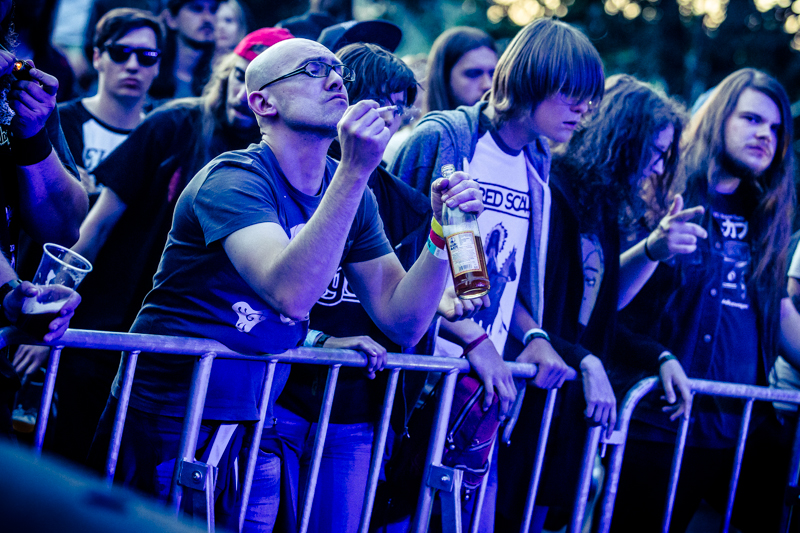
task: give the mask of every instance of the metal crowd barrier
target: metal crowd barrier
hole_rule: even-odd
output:
[[[676,439],[676,447],[673,458],[662,525],[662,532],[669,532],[689,425],[693,398],[695,394],[701,394],[741,399],[745,400],[728,494],[726,508],[721,527],[722,532],[729,531],[734,502],[754,401],[783,402],[800,405],[800,392],[774,389],[756,386],[696,379],[689,379],[689,385],[693,397],[688,399],[686,409],[682,416]],[[612,445],[613,449],[606,477],[605,487],[602,496],[601,513],[598,532],[608,533],[612,519],[630,421],[634,410],[644,396],[659,386],[659,378],[651,377],[642,380],[629,390],[619,410],[617,428],[610,438],[602,440],[604,445]],[[800,424],[794,441],[788,479],[788,493],[797,495],[800,472]],[[788,527],[788,516],[783,516],[782,531]]]
[[[70,329],[57,341],[50,343],[37,342],[13,328],[0,328],[0,348],[13,344],[37,344],[51,347],[34,438],[35,452],[41,454],[62,348],[68,347],[122,351],[123,360],[121,390],[105,470],[106,481],[109,485],[113,482],[138,354],[143,352],[196,357],[184,424],[169,499],[170,504],[177,514],[186,488],[205,493],[205,520],[208,531],[214,531],[213,496],[215,481],[215,467],[194,461],[208,382],[213,362],[215,358],[263,361],[268,366],[259,406],[259,419],[244,442],[250,449],[245,474],[242,501],[239,511],[239,531],[243,525],[269,396],[277,363],[301,363],[325,365],[330,367],[314,445],[307,487],[298,524],[300,533],[307,532],[339,371],[342,366],[365,367],[368,359],[361,352],[318,348],[297,348],[280,355],[248,356],[233,352],[219,342],[204,339]],[[470,364],[464,359],[389,353],[385,370],[390,373],[380,421],[375,435],[366,491],[358,533],[368,532],[400,369],[443,373],[444,385],[434,420],[420,495],[411,530],[416,533],[427,532],[436,491],[442,493],[443,516],[449,520],[444,529],[460,532],[460,471],[442,466],[441,462],[458,373],[470,371]],[[530,523],[544,461],[546,443],[557,397],[557,388],[548,392],[528,495],[524,532]],[[570,531],[580,531],[586,507],[594,461],[602,428],[591,428],[585,451],[578,494],[575,501]],[[529,379],[536,375],[536,364],[508,363],[514,377]],[[488,473],[477,498],[471,531],[477,531]],[[524,394],[523,388],[515,404],[519,408]],[[447,508],[452,516],[444,516]]]

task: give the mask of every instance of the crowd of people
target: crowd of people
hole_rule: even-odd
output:
[[[37,32],[21,27],[53,3],[0,0],[0,88],[0,169],[0,193],[8,223],[0,231],[0,323],[16,325],[23,301],[48,289],[29,284],[43,242],[62,243],[91,260],[95,269],[53,320],[44,341],[54,341],[68,328],[207,338],[247,355],[278,354],[299,346],[352,349],[366,354],[366,368],[341,370],[309,522],[309,531],[356,531],[360,517],[384,390],[387,352],[465,357],[484,389],[480,405],[505,420],[521,390],[525,393],[511,443],[495,446],[479,531],[519,531],[547,390],[560,388],[531,532],[556,522],[573,501],[588,427],[614,432],[620,398],[643,376],[658,375],[663,389],[645,400],[631,423],[612,530],[659,531],[679,419],[692,404],[690,430],[670,531],[685,531],[702,502],[723,509],[739,432],[741,401],[691,395],[690,378],[800,390],[800,252],[792,235],[796,199],[791,106],[786,91],[771,75],[749,67],[732,72],[689,111],[661,88],[626,74],[606,75],[600,55],[580,29],[547,17],[528,24],[502,49],[482,30],[458,26],[444,31],[423,60],[395,56],[403,32],[389,21],[342,21],[314,11],[269,28],[249,28],[248,6],[235,0],[94,1],[85,48],[96,80],[90,92],[57,105],[62,86],[78,87],[72,76],[55,77],[32,55]],[[298,364],[277,366],[243,530],[295,532],[303,501],[328,367]],[[115,478],[118,483],[166,500],[172,482],[194,359],[140,353]],[[215,520],[219,528],[237,529],[240,482],[249,453],[244,434],[257,420],[266,363],[252,360],[216,360],[211,371],[196,459],[216,465]],[[102,471],[120,395],[119,353],[64,349],[56,386],[58,406],[46,447],[70,460]],[[755,409],[733,520],[741,531],[774,531],[780,523],[797,407],[766,404]],[[490,290],[470,300],[455,296],[442,226],[444,206],[477,213]],[[0,356],[1,432],[12,435],[14,395],[25,377],[46,364],[49,348],[22,344]],[[407,373],[393,416],[386,473],[398,472],[414,417],[436,377]],[[403,532],[417,495],[388,474],[375,504],[373,527]],[[537,365],[534,379],[515,382],[506,360]],[[16,58],[34,59],[29,80],[10,73]],[[462,512],[469,522],[476,498],[465,497]]]

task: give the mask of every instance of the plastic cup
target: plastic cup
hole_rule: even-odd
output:
[[[55,319],[63,306],[84,278],[92,269],[91,263],[80,255],[65,247],[51,243],[43,245],[44,253],[32,283],[39,287],[39,294],[34,297],[25,298],[22,307],[22,313],[16,325],[36,338],[42,338],[49,330],[50,322]]]

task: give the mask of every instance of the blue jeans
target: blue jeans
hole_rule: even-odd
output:
[[[151,494],[161,501],[166,501],[170,490],[175,459],[178,455],[183,422],[180,418],[164,417],[129,407],[126,420],[114,482]],[[273,529],[280,499],[280,458],[273,454],[259,451],[243,532],[271,533]],[[221,458],[218,467],[217,491],[215,502],[215,524],[220,528],[238,530],[238,512],[245,467],[249,452],[248,448],[240,445],[236,457]],[[118,401],[111,396],[101,417],[89,457],[90,466],[102,471],[109,443]],[[198,450],[206,448],[220,423],[212,421],[203,421],[198,439]],[[229,447],[235,442],[233,438]]]
[[[344,533],[357,530],[360,519],[367,482],[375,424],[369,423],[353,424],[329,424],[312,507],[309,532],[331,532]],[[317,423],[312,423],[276,404],[274,414],[276,418],[275,429],[291,452],[286,459],[291,479],[292,492],[299,523],[301,518],[303,497],[305,493],[317,427]]]

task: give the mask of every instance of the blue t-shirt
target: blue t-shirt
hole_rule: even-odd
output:
[[[272,310],[239,275],[222,247],[222,240],[236,231],[260,223],[276,223],[282,227],[290,239],[296,236],[315,212],[336,168],[336,162],[328,158],[321,193],[313,197],[300,192],[289,183],[268,146],[263,142],[244,150],[225,153],[213,160],[194,177],[177,202],[173,223],[154,283],[132,328],[131,332],[208,338],[216,340],[243,354],[281,353],[298,345],[307,332],[307,320],[293,321]],[[183,416],[194,358],[142,353],[139,358],[130,405],[138,409],[167,416]],[[214,361],[203,418],[211,420],[257,420],[257,401],[265,373],[265,363],[219,359]],[[374,196],[366,189],[350,230],[342,255],[342,263],[364,262],[393,252],[383,231]],[[278,395],[288,374],[288,366],[279,365],[273,387],[273,399]],[[120,389],[115,381],[114,394]]]

